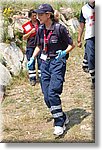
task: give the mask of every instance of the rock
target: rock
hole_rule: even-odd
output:
[[[3,100],[4,95],[5,91],[5,88],[10,82],[12,78],[9,72],[5,66],[0,63],[0,104]]]
[[[72,18],[67,21],[63,14],[62,15],[61,13],[59,22],[63,25],[70,31],[73,33],[76,33],[78,29],[79,23],[78,19],[74,17],[75,18]]]
[[[3,100],[5,91],[5,86],[1,85],[0,86],[0,104]]]
[[[19,15],[17,19],[17,16],[15,20],[14,18],[14,30],[19,32],[23,33],[23,30],[22,25],[29,20],[27,19],[29,18],[20,18],[20,17]]]
[[[61,13],[65,18],[67,20],[73,17],[73,10],[70,8],[65,8],[61,7],[60,10]]]
[[[12,25],[8,25],[8,35],[10,38],[11,39],[15,38],[14,37],[13,29]]]
[[[7,86],[10,82],[11,78],[12,78],[10,73],[8,69],[3,65],[0,63],[0,84],[3,90],[3,86]]]
[[[0,52],[0,63],[4,65],[6,68],[6,61],[2,54]]]
[[[22,14],[26,17],[28,18],[28,15],[29,9],[22,9]]]
[[[77,19],[78,18],[71,18],[71,19],[67,21],[67,24],[72,32],[74,33],[78,30],[79,22]]]
[[[26,72],[27,68],[27,59],[25,54],[24,56],[24,60],[22,64],[23,70],[25,70]]]
[[[11,73],[12,74],[16,76],[19,75],[20,72],[22,68],[23,54],[19,47],[18,48],[14,42],[11,42],[11,44],[0,43],[0,52],[3,56],[6,61],[6,66]]]

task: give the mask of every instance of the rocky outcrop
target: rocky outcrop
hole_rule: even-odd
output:
[[[6,67],[0,63],[0,104],[2,102],[5,91],[5,87],[10,83],[11,79],[12,78],[10,73]]]
[[[79,23],[78,19],[74,17],[70,18],[70,16],[68,20],[67,20],[64,14],[60,14],[60,21],[59,22],[65,26],[71,33],[76,33],[78,29]]]
[[[79,25],[79,20],[78,22],[77,18],[72,18],[68,20],[67,23],[69,27],[71,32],[74,33],[76,33],[78,29]]]
[[[11,44],[1,43],[0,44],[0,52],[2,57],[1,60],[4,64],[5,62],[5,64],[7,68],[11,74],[16,76],[19,75],[20,72],[22,67],[23,58],[23,54],[19,47],[18,48],[14,42],[11,42]]]
[[[0,44],[0,103],[3,99],[3,96],[5,92],[5,90],[4,90],[6,86],[10,83],[12,77],[10,76],[15,76],[19,75],[19,72],[20,74],[22,68],[23,58],[24,57],[22,52],[19,47],[18,48],[14,42],[11,42],[11,44],[1,43]]]

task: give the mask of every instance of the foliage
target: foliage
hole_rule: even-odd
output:
[[[9,17],[10,17],[12,13],[13,15],[13,9],[10,7],[6,8],[8,7],[6,7],[3,12],[3,16],[8,18]]]
[[[84,4],[84,2],[78,2],[74,1],[73,3],[70,3],[70,7],[74,10],[74,18],[75,16],[78,20],[79,18],[81,9]]]
[[[10,43],[10,39],[11,40],[8,34],[8,25],[13,22],[11,21],[12,19],[11,18],[14,13],[14,11],[12,7],[11,6],[9,7],[4,7],[3,10],[4,24],[4,37],[3,41],[7,43]]]

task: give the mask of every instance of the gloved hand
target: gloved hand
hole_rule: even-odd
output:
[[[31,57],[29,62],[28,60],[27,66],[27,69],[32,65],[34,61],[34,57]]]
[[[66,50],[61,51],[63,50],[59,50],[55,52],[59,55],[54,58],[57,59],[57,60],[62,58],[66,56],[67,52],[66,54]]]

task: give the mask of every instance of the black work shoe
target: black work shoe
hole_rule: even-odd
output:
[[[30,83],[31,86],[35,86],[36,85],[36,81],[35,80],[31,80]]]

